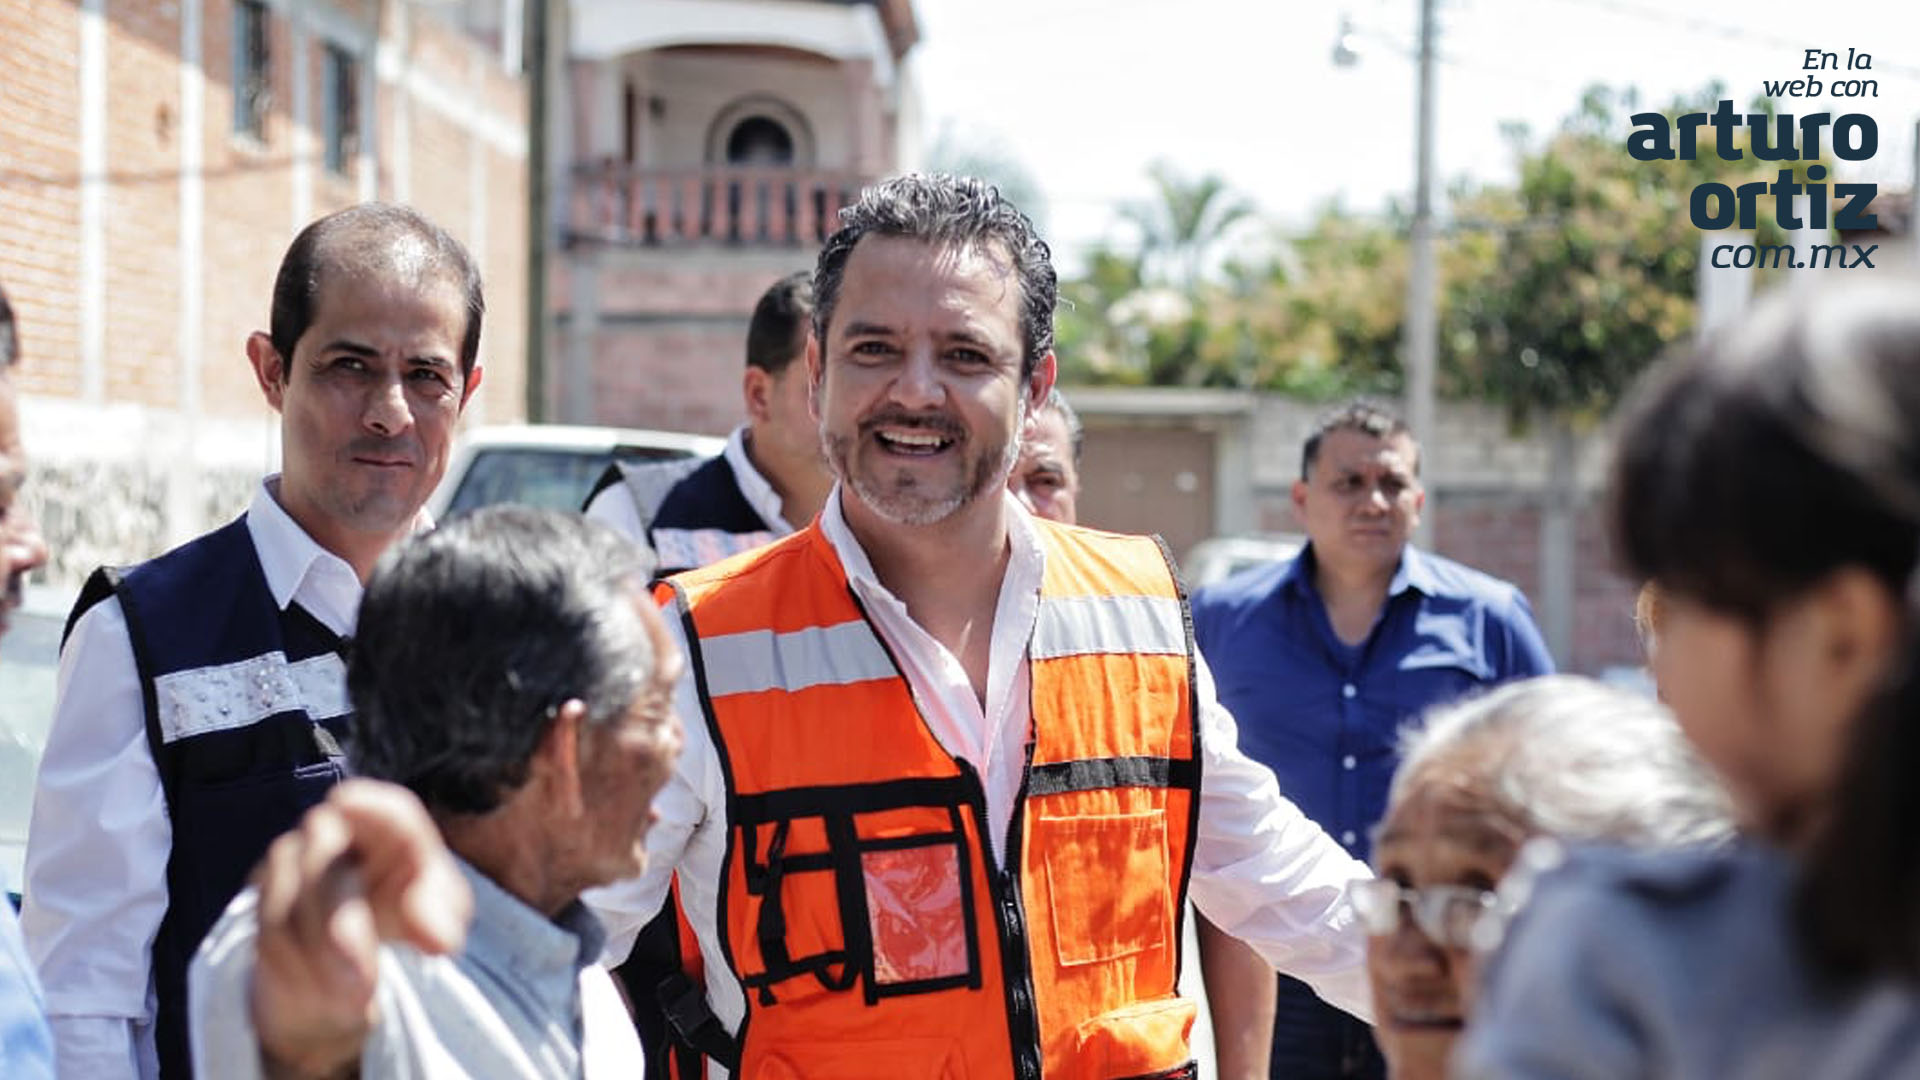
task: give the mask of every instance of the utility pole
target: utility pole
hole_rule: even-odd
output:
[[[549,180],[550,135],[549,116],[555,65],[552,54],[552,6],[560,0],[525,0],[525,54],[530,87],[528,116],[527,211],[528,248],[526,298],[526,415],[529,423],[543,422],[549,415],[548,363],[548,291],[550,240],[552,233],[552,192]]]
[[[1407,419],[1416,439],[1429,447],[1438,445],[1438,433],[1435,429],[1435,408],[1438,325],[1432,194],[1434,123],[1434,67],[1437,0],[1420,0],[1417,80],[1416,172],[1403,349]],[[1415,539],[1421,546],[1432,547],[1432,514],[1430,509],[1423,517]]]

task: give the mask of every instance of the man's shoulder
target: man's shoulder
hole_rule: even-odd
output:
[[[1246,568],[1220,580],[1201,587],[1194,592],[1192,601],[1195,611],[1228,611],[1256,606],[1265,602],[1286,584],[1298,555]]]
[[[68,620],[68,634],[81,616],[108,597],[121,594],[130,589],[167,599],[184,591],[199,595],[199,590],[227,581],[239,581],[244,575],[236,572],[259,559],[244,515],[223,526],[189,540],[161,554],[131,565],[97,567],[84,585]]]
[[[829,574],[831,568],[820,560],[808,560],[803,558],[812,546],[812,529],[802,529],[758,547],[731,555],[706,565],[674,573],[663,579],[684,593],[691,591],[704,596],[714,586],[723,583],[745,583],[793,572]]]
[[[1523,593],[1516,584],[1494,575],[1429,551],[1409,547],[1408,554],[1417,559],[1429,593],[1439,597],[1480,602],[1494,608],[1504,609]]]
[[[1576,847],[1563,862],[1514,888],[1504,884],[1501,891],[1524,905],[1514,922],[1512,936],[1525,947],[1557,958],[1552,963],[1580,967],[1591,965],[1596,945],[1581,928],[1606,925],[1612,929],[1604,946],[1615,971],[1666,965],[1687,954],[1709,955],[1721,946],[1768,952],[1752,943],[1771,936],[1766,932],[1790,903],[1792,867],[1773,853],[1735,845],[1647,851],[1601,846]]]
[[[696,529],[720,529],[732,532],[767,531],[768,525],[748,502],[725,455],[716,455],[689,472],[670,488],[660,503],[652,522],[654,528]]]

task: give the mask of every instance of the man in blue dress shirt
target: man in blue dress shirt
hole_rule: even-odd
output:
[[[1294,559],[1251,569],[1198,592],[1192,604],[1197,642],[1214,674],[1221,701],[1239,722],[1241,748],[1275,770],[1282,792],[1361,860],[1370,858],[1370,830],[1383,812],[1401,727],[1423,710],[1492,683],[1553,672],[1553,663],[1522,593],[1513,585],[1409,545],[1425,500],[1419,477],[1419,448],[1402,420],[1377,405],[1359,400],[1326,415],[1306,441],[1292,501],[1310,541]],[[1272,1014],[1271,1077],[1292,1080],[1361,1077],[1384,1080],[1385,1066],[1365,1024],[1318,1000],[1305,985],[1281,975]],[[1246,949],[1201,920],[1202,958],[1224,1063],[1255,1061],[1265,1037],[1271,970]]]

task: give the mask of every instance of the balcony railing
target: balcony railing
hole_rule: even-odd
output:
[[[766,247],[819,245],[836,228],[838,209],[857,198],[864,181],[853,173],[770,167],[704,167],[688,169],[639,169],[619,164],[588,164],[575,167],[569,230],[573,241],[651,247],[709,245]]]

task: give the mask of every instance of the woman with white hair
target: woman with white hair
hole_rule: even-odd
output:
[[[1371,936],[1368,963],[1377,1017],[1376,1035],[1395,1078],[1419,1080],[1446,1076],[1450,1054],[1472,1004],[1473,952],[1494,942],[1504,904],[1495,891],[1533,837],[1653,848],[1718,842],[1732,833],[1728,801],[1665,709],[1643,697],[1578,676],[1552,676],[1511,683],[1466,702],[1437,710],[1408,734],[1373,850],[1377,879],[1355,885],[1354,902]]]

